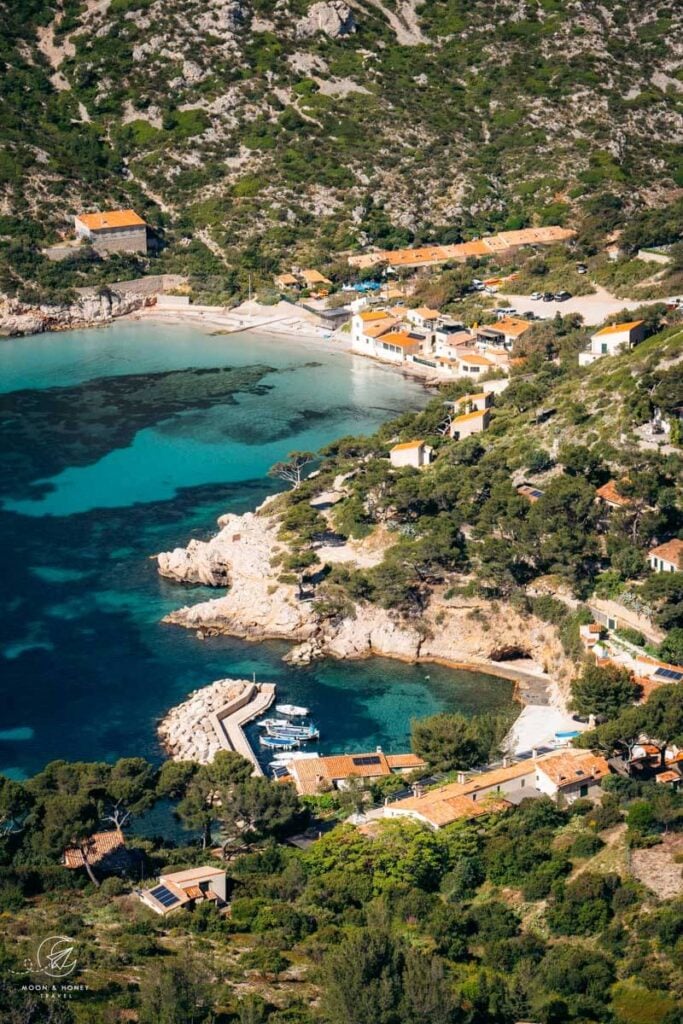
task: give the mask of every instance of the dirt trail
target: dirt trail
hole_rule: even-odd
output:
[[[406,46],[430,45],[431,41],[423,35],[419,25],[419,20],[416,12],[417,0],[403,0],[397,4],[398,12],[396,13],[391,10],[380,0],[365,0],[365,2],[380,11],[384,16],[395,33],[399,43]],[[362,11],[363,4],[352,1],[352,5]]]

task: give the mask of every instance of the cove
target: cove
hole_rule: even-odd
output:
[[[4,579],[0,595],[0,771],[20,777],[32,774],[52,759],[89,760],[135,755],[158,759],[155,720],[192,690],[223,676],[244,676],[277,682],[280,700],[309,705],[321,730],[321,752],[406,748],[411,718],[451,708],[470,714],[511,704],[512,683],[480,674],[382,659],[359,662],[324,661],[304,668],[284,665],[285,643],[252,644],[224,637],[200,641],[190,632],[160,624],[162,616],[174,608],[215,595],[214,591],[178,586],[159,577],[149,555],[212,534],[218,514],[251,510],[278,486],[265,475],[269,466],[295,448],[316,449],[345,434],[370,432],[388,418],[427,402],[425,388],[388,368],[321,345],[258,335],[209,336],[191,327],[164,327],[128,322],[106,328],[0,341],[0,510]]]

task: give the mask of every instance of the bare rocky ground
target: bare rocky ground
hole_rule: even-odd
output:
[[[663,899],[673,898],[683,893],[683,834],[671,834],[663,837],[661,844],[648,849],[636,849],[631,852],[631,869],[633,874],[659,897]],[[676,856],[680,858],[677,863]]]

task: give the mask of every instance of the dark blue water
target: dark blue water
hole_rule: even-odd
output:
[[[399,749],[406,747],[411,717],[453,707],[471,712],[508,704],[512,686],[485,676],[378,659],[360,663],[324,662],[296,669],[281,662],[286,644],[250,644],[224,637],[199,642],[192,633],[159,623],[166,611],[210,594],[161,580],[149,555],[213,533],[218,514],[250,510],[275,488],[265,471],[294,448],[317,448],[342,434],[368,432],[392,415],[423,405],[427,397],[421,386],[367,360],[295,342],[246,335],[212,337],[190,329],[129,325],[0,342],[0,522],[3,578],[0,599],[0,771],[22,777],[53,759],[112,759],[124,755],[160,756],[154,731],[157,718],[194,689],[226,675],[276,681],[280,699],[310,705],[323,734],[322,750]]]

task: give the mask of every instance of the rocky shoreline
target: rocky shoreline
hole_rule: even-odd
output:
[[[209,541],[191,540],[187,547],[157,555],[160,574],[180,582],[206,584],[230,589],[213,600],[183,607],[165,617],[167,623],[196,630],[199,636],[226,634],[257,642],[281,638],[293,644],[285,660],[304,664],[323,657],[358,659],[378,654],[411,662],[434,661],[515,679],[518,697],[523,703],[563,705],[575,667],[564,653],[555,630],[531,615],[523,615],[509,605],[472,598],[447,598],[437,591],[423,617],[413,624],[373,604],[358,605],[354,614],[338,620],[322,620],[309,600],[300,600],[296,586],[281,583],[270,559],[285,547],[278,538],[278,518],[269,498],[257,512],[219,517],[219,532]]]
[[[73,303],[61,305],[44,305],[32,306],[10,299],[0,306],[0,335],[6,337],[19,337],[39,333],[78,329],[109,324],[115,319],[131,314],[156,301],[154,297],[133,293],[126,293],[107,289],[98,294],[83,296]]]

